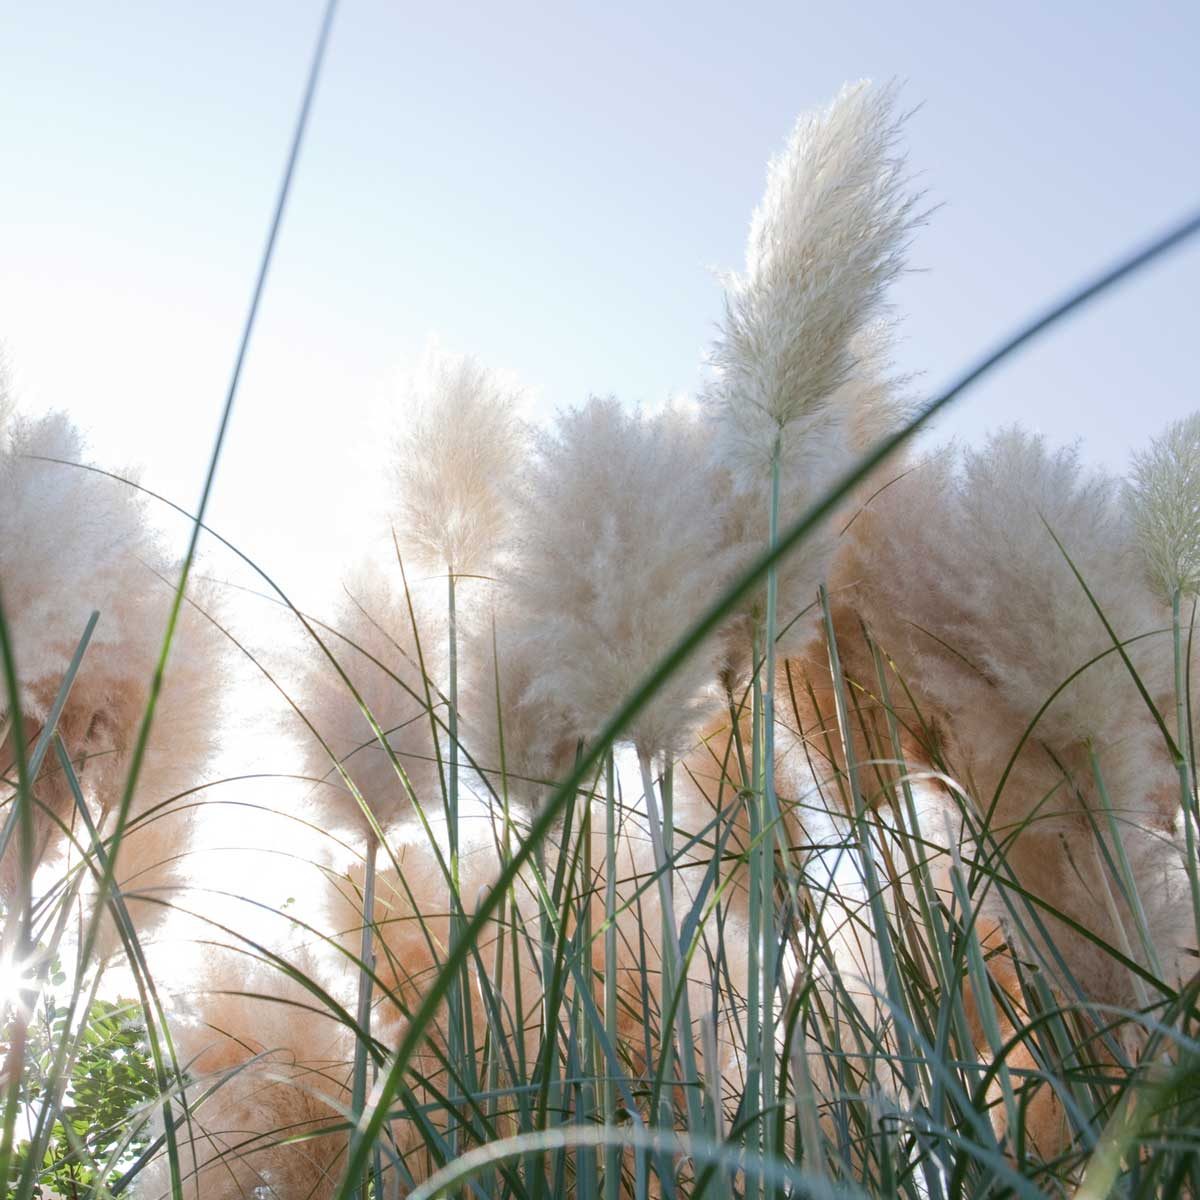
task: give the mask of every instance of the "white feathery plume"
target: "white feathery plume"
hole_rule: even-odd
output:
[[[809,461],[783,461],[781,467],[779,523],[782,529],[794,522],[862,455],[901,426],[908,410],[903,394],[907,380],[891,372],[892,325],[877,321],[853,339],[855,371],[830,395],[824,419],[807,448],[822,451]],[[778,653],[786,658],[800,651],[812,638],[817,620],[816,599],[818,585],[826,578],[837,546],[839,532],[853,513],[882,484],[878,470],[861,483],[831,517],[817,526],[778,566],[779,627],[777,634]],[[714,487],[721,514],[721,546],[728,548],[735,577],[764,551],[769,518],[770,490],[764,486],[742,486],[731,470],[718,463],[714,469]],[[740,606],[723,628],[722,680],[732,688],[743,685],[750,673],[753,640],[765,617],[765,593],[759,588]],[[890,465],[884,468],[891,476],[896,470]]]
[[[1139,540],[1146,557],[1151,580],[1168,603],[1176,592],[1187,595],[1200,591],[1200,412],[1171,424],[1145,452],[1134,455],[1128,496]]]
[[[3,343],[0,343],[0,434],[3,433],[15,406],[15,395],[12,383],[10,363],[7,351]]]
[[[397,490],[396,532],[406,552],[423,565],[460,574],[485,574],[507,534],[511,505],[511,478],[525,447],[525,432],[516,412],[521,390],[501,372],[484,367],[470,357],[450,354],[431,346],[423,355],[406,386],[404,424],[394,449],[394,478]]]
[[[965,452],[947,515],[957,523],[942,557],[953,574],[941,583],[941,596],[961,585],[963,616],[953,627],[954,642],[991,676],[1018,710],[1031,715],[1070,674],[1112,643],[1069,565],[1064,549],[1096,596],[1109,621],[1123,638],[1160,628],[1160,614],[1142,579],[1134,569],[1137,542],[1121,504],[1118,481],[1101,472],[1084,472],[1075,448],[1049,452],[1040,438],[1011,429],[990,438],[983,449]],[[1125,719],[1118,715],[1115,696],[1135,697],[1126,669],[1115,654],[1082,675],[1042,719],[1039,732],[1059,739],[1099,737],[1118,732]],[[1154,646],[1144,644],[1128,650],[1135,662],[1153,676]],[[937,518],[922,533],[923,545],[938,537]]]
[[[726,292],[726,316],[712,356],[719,375],[706,403],[719,427],[727,460],[741,479],[755,485],[769,475],[777,444],[783,464],[822,471],[831,453],[842,454],[846,435],[829,399],[855,372],[854,338],[883,312],[885,288],[903,268],[903,254],[918,215],[897,143],[901,121],[894,112],[895,89],[860,83],[846,87],[825,111],[800,118],[784,151],[769,166],[766,193],[751,222],[745,275],[729,277]]]
[[[93,609],[101,615],[57,727],[99,821],[118,804],[162,644],[177,568],[148,525],[143,498],[130,486],[74,465],[84,456],[82,438],[61,413],[34,419],[12,416],[0,431],[0,586],[13,640],[24,724],[28,735],[36,735],[46,720]],[[203,782],[203,769],[217,746],[226,646],[224,636],[199,609],[212,609],[213,595],[197,586],[181,612],[130,816]],[[62,831],[52,815],[71,824],[74,801],[53,753],[49,753],[34,791],[48,812],[36,809],[35,851],[39,860],[63,843]],[[161,813],[155,829],[131,834],[118,862],[118,880],[132,870],[147,888],[164,878],[145,854],[168,855],[170,838]],[[6,893],[15,886],[18,857],[13,839],[0,872]],[[171,819],[174,836],[183,842],[184,823]]]
[[[1160,638],[1141,636],[1163,631],[1165,611],[1141,567],[1141,552],[1119,482],[1103,473],[1084,473],[1075,450],[1048,451],[1039,437],[1008,429],[978,449],[930,458],[878,495],[854,523],[833,578],[847,638],[838,641],[846,674],[871,690],[876,668],[855,630],[861,618],[909,691],[892,689],[906,728],[920,732],[914,752],[944,760],[983,812],[1004,782],[991,820],[998,837],[1020,832],[1007,847],[1007,860],[1024,886],[1112,944],[1119,935],[1095,898],[1103,884],[1089,850],[1092,828],[1081,807],[1102,808],[1090,757],[1095,752],[1165,969],[1174,977],[1192,932],[1182,931],[1182,861],[1167,849],[1178,840],[1178,782],[1160,731],[1062,550],[1082,575],[1160,711],[1167,710],[1172,696],[1171,663]],[[1051,919],[1055,937],[1073,973],[1092,996],[1120,1004],[1133,998],[1128,974],[1097,947]]]
[[[468,629],[464,658],[470,666],[462,701],[463,730],[477,765],[496,795],[535,809],[549,787],[567,776],[573,766],[579,737],[564,699],[541,690],[537,685],[546,664],[537,620],[522,621],[511,602],[501,603]]]
[[[523,500],[524,522],[512,583],[514,600],[525,615],[544,667],[525,692],[529,700],[565,710],[579,736],[594,737],[649,671],[716,598],[724,576],[707,453],[700,426],[670,409],[650,419],[625,412],[615,399],[596,399],[560,415],[555,433],[541,439]],[[714,675],[715,645],[710,643],[672,676],[634,720],[626,737],[645,756],[677,753],[715,700],[707,685]]]
[[[897,142],[903,118],[895,115],[896,88],[859,83],[845,87],[826,110],[800,118],[783,152],[769,164],[766,192],[751,222],[745,273],[727,279],[725,318],[711,356],[717,374],[704,398],[720,462],[728,470],[725,544],[737,547],[736,564],[743,568],[766,544],[771,509],[770,480],[779,470],[779,528],[799,518],[862,453],[866,439],[890,420],[895,388],[885,372],[891,336],[885,301],[886,288],[902,270],[907,242],[920,217]],[[779,653],[790,654],[808,639],[809,623],[786,625],[812,604],[834,549],[833,521],[826,520],[777,569],[780,627],[786,631],[776,644]],[[741,681],[750,667],[752,638],[764,620],[765,596],[757,593],[726,630],[726,682]]]
[[[840,570],[888,654],[910,653],[920,685],[948,702],[961,691],[965,658],[994,700],[1002,699],[1022,719],[1030,719],[1069,675],[1111,646],[1111,640],[1050,531],[1060,540],[1120,636],[1127,639],[1160,627],[1162,613],[1136,564],[1138,551],[1116,480],[1100,472],[1085,473],[1074,448],[1049,452],[1040,438],[1012,428],[991,436],[983,448],[933,456],[876,498],[855,524]],[[1133,693],[1127,670],[1114,653],[1086,671],[1066,689],[1039,721],[1038,735],[1065,744],[1117,732],[1128,716],[1114,698]],[[1143,643],[1128,647],[1134,662],[1153,676],[1154,648]]]
[[[892,360],[897,323],[890,318],[882,318],[869,324],[852,340],[851,347],[855,366],[851,375],[831,396],[831,406],[841,411],[848,429],[850,450],[856,458],[872,450],[884,439],[897,432],[914,413],[916,404],[910,390],[913,376],[895,373]],[[869,486],[868,495],[879,485],[876,479]]]
[[[434,683],[441,660],[438,640],[424,635],[431,626],[414,603],[418,623],[415,634],[398,563],[387,570],[370,558],[350,578],[330,630],[318,631],[383,733],[423,807],[440,801],[437,748],[426,693],[437,711],[440,696]],[[306,673],[297,704],[315,731],[305,733],[306,773],[320,780],[312,799],[323,819],[336,827],[367,831],[371,826],[341,772],[345,772],[363,797],[379,825],[386,829],[412,813],[410,794],[350,687],[322,652],[313,647],[306,652]],[[333,753],[342,771],[330,760]]]

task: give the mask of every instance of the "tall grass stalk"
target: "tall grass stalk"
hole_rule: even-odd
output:
[[[1143,903],[1126,850],[1125,845],[1094,746],[1089,746],[1089,760],[1115,854],[1124,894],[1133,915],[1145,961],[1154,976],[1161,979],[1163,972],[1149,927]]]
[[[378,846],[373,833],[368,833],[364,858],[364,881],[362,895],[362,924],[360,948],[360,966],[358,982],[357,1013],[358,1026],[364,1035],[356,1041],[351,1100],[351,1117],[355,1123],[361,1119],[366,1104],[368,1060],[368,1038],[370,1033],[374,983],[375,888],[376,864]],[[366,1200],[367,1191],[363,1187],[355,1200]]]
[[[1182,590],[1175,586],[1171,595],[1176,721],[1176,735],[1178,750],[1177,766],[1180,783],[1180,801],[1185,832],[1187,860],[1186,866],[1192,903],[1194,924],[1197,940],[1200,945],[1200,858],[1198,854],[1197,815],[1197,801],[1191,770],[1191,740],[1188,715],[1188,694],[1186,686],[1186,662],[1181,623]]]
[[[662,1124],[667,1128],[674,1128],[672,1096],[673,1089],[672,1042],[677,1039],[686,1108],[690,1129],[704,1129],[704,1122],[687,979],[674,905],[674,855],[668,855],[666,836],[674,830],[666,825],[658,802],[649,755],[639,751],[638,758],[645,799],[662,915],[660,1014],[660,1061],[656,1073],[658,1080],[666,1080],[667,1090],[661,1101],[663,1107]],[[664,770],[664,797],[670,797],[670,771]]]
[[[534,818],[527,837],[500,874],[496,884],[480,904],[463,934],[466,942],[478,936],[492,916],[500,898],[549,833],[569,798],[667,677],[717,628],[729,612],[753,591],[768,569],[802,540],[817,523],[826,517],[856,484],[992,368],[1083,304],[1200,231],[1200,217],[1197,213],[1077,289],[1023,327],[970,368],[896,432],[883,440],[782,533],[775,548],[760,555],[646,676],[587,749],[572,772]],[[378,1136],[409,1060],[444,997],[449,980],[443,973],[426,992],[399,1042],[377,1093],[374,1109],[361,1138],[352,1148],[347,1163],[347,1177],[351,1179],[365,1157],[367,1144]],[[466,958],[461,944],[446,968],[456,971]],[[343,1183],[335,1200],[349,1200],[349,1187]]]
[[[744,1093],[751,1112],[743,1133],[748,1154],[760,1154],[765,1143],[765,1118],[762,1083],[762,1005],[763,973],[762,968],[766,915],[763,904],[764,860],[767,840],[763,828],[764,809],[762,780],[764,747],[763,692],[761,672],[756,670],[752,680],[751,703],[751,776],[743,782],[743,800],[748,812],[749,858],[748,889],[748,951],[745,1036],[746,1058]],[[747,1200],[758,1200],[759,1179],[746,1176]],[[751,660],[757,665],[760,660],[757,632]]]
[[[776,713],[775,709],[778,588],[778,564],[773,564],[766,574],[765,657],[762,691],[763,751],[763,773],[759,824],[762,840],[759,862],[761,877],[759,884],[763,937],[761,955],[762,980],[760,986],[761,1016],[760,1078],[761,1082],[762,1145],[765,1151],[770,1143],[770,1114],[775,1098],[776,1027],[775,1022],[777,958],[775,907],[775,833],[782,827],[776,819],[779,808],[775,784],[776,754]],[[779,534],[781,439],[777,436],[771,456],[768,549],[774,550]]]
[[[604,758],[605,850],[604,1007],[604,1030],[610,1046],[618,1045],[617,928],[617,845],[618,823],[615,764],[613,752],[610,747]],[[604,1150],[604,1200],[618,1200],[620,1186],[620,1146],[609,1143]],[[606,1063],[602,1086],[602,1113],[606,1127],[613,1127],[616,1123],[616,1087],[610,1069]]]

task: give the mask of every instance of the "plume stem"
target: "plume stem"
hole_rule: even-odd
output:
[[[672,1033],[678,1030],[680,1061],[684,1076],[684,1086],[690,1129],[704,1129],[701,1101],[697,1086],[698,1076],[685,970],[675,918],[673,876],[674,865],[666,850],[664,818],[657,799],[649,754],[639,749],[638,758],[646,801],[648,822],[663,915],[662,980],[660,1012],[663,1024],[661,1053],[668,1067]],[[667,1083],[669,1096],[663,1101],[663,1110],[669,1115],[671,1111],[670,1095],[674,1085],[667,1070],[660,1073]],[[664,797],[670,805],[669,770],[664,780]],[[678,989],[678,1005],[673,1003]],[[673,1017],[668,1026],[668,1014]]]
[[[1186,867],[1188,876],[1196,935],[1200,941],[1200,865],[1197,860],[1196,808],[1193,784],[1191,776],[1190,735],[1187,713],[1187,694],[1181,622],[1182,589],[1177,585],[1172,592],[1172,625],[1178,757],[1177,762],[1186,844]]]
[[[604,1015],[605,1033],[610,1046],[618,1045],[617,975],[617,930],[616,926],[617,892],[616,876],[617,866],[617,824],[615,766],[613,753],[610,748],[604,761],[605,792],[605,902],[604,965]],[[618,1200],[620,1181],[620,1148],[615,1143],[605,1147],[604,1200]],[[611,1072],[606,1070],[603,1083],[602,1098],[604,1122],[608,1127],[616,1125],[616,1094]]]
[[[746,1067],[745,1093],[751,1106],[757,1109],[761,1093],[760,1079],[761,1053],[760,1005],[763,920],[761,883],[762,869],[762,841],[760,792],[763,751],[763,693],[761,672],[755,671],[752,684],[751,727],[751,771],[745,798],[748,811],[749,861],[747,998],[746,1003]],[[752,1156],[759,1151],[761,1142],[761,1118],[756,1114],[745,1126],[746,1149]],[[746,1200],[757,1200],[762,1181],[755,1176],[746,1176]],[[753,634],[752,663],[759,663],[758,630]]]
[[[357,1124],[365,1108],[368,1058],[368,1042],[372,1003],[374,964],[373,938],[376,861],[378,844],[374,831],[369,831],[367,837],[362,908],[363,919],[361,936],[357,1007],[357,1022],[360,1033],[355,1044],[351,1107],[352,1118]],[[366,1200],[367,1192],[361,1181],[356,1194],[356,1200]]]
[[[774,1015],[776,967],[774,905],[775,883],[773,837],[766,832],[773,825],[777,807],[775,788],[775,694],[778,592],[778,564],[773,563],[766,575],[765,664],[762,688],[763,704],[763,772],[761,832],[761,907],[763,935],[761,965],[761,1102],[764,1150],[769,1147],[771,1123],[766,1116],[772,1104],[775,1087],[774,1055],[776,1037]],[[769,517],[769,549],[773,551],[778,541],[780,500],[781,436],[776,436],[772,454]],[[773,1187],[767,1194],[774,1196],[777,1192]]]

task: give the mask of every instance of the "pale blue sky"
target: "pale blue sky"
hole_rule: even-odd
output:
[[[336,571],[379,463],[379,432],[393,372],[430,336],[520,374],[545,412],[601,392],[650,403],[695,387],[721,296],[710,269],[737,267],[766,166],[801,110],[826,102],[846,79],[899,77],[916,112],[907,130],[910,159],[940,209],[919,236],[895,300],[906,321],[901,363],[933,389],[1027,314],[1118,252],[1200,202],[1200,4],[803,4],[407,4],[344,0],[211,510],[213,523],[286,580]],[[0,330],[31,408],[64,407],[91,431],[96,455],[110,464],[142,464],[144,481],[194,505],[320,15],[317,2],[59,3],[5,5],[0,18]],[[972,392],[940,430],[975,439],[988,427],[1017,419],[1060,441],[1084,435],[1089,458],[1118,467],[1161,424],[1198,406],[1200,246],[1193,246],[1093,308]]]

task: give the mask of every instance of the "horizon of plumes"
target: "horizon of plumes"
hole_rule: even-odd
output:
[[[178,1134],[179,1163],[152,1147],[117,1189],[142,1198],[392,1194],[517,1133],[687,1131],[696,1154],[532,1142],[455,1185],[504,1196],[590,1185],[594,1196],[649,1195],[700,1180],[705,1144],[725,1143],[750,1179],[758,1152],[804,1147],[800,1169],[830,1186],[933,1193],[952,1172],[968,1196],[1027,1176],[1030,1188],[1074,1186],[1100,1127],[1158,1064],[1185,1065],[1191,1016],[1179,1002],[1200,923],[1200,879],[1178,818],[1195,800],[1160,716],[1175,701],[1187,728],[1178,621],[1172,662],[1166,605],[1200,586],[1200,415],[1171,427],[1138,462],[1133,486],[1016,427],[918,461],[899,453],[866,475],[768,578],[779,588],[768,625],[760,582],[666,679],[656,669],[767,546],[909,414],[885,298],[920,216],[898,143],[897,89],[858,83],[796,126],[752,219],[745,274],[730,278],[713,382],[699,410],[628,411],[614,397],[592,397],[535,431],[517,419],[519,388],[472,358],[429,350],[406,384],[404,426],[381,449],[392,490],[389,538],[350,573],[329,625],[271,603],[244,644],[255,684],[222,669],[225,634],[186,606],[134,812],[200,781],[222,720],[233,735],[257,685],[271,690],[256,719],[308,741],[248,735],[286,761],[221,762],[231,794],[203,797],[212,846],[184,822],[156,821],[130,836],[119,879],[154,888],[195,851],[194,893],[159,930],[135,976],[147,1030],[171,1033],[150,1112],[173,1115],[144,1136]],[[79,460],[84,446],[65,417],[13,418],[0,360],[0,576],[26,702],[0,741],[0,766],[11,767],[11,729],[35,737],[91,609],[102,619],[58,727],[101,814],[118,792],[160,645],[175,564],[150,532],[135,489],[34,455]],[[74,1096],[25,1086],[40,1070],[16,1036],[11,1096],[66,1125]],[[9,916],[60,934],[74,913],[68,872]],[[583,746],[606,777],[529,822]],[[373,1124],[377,1182],[344,1171],[349,1150]],[[87,1161],[87,1137],[56,1165],[31,1134],[26,1175]],[[889,1112],[908,1130],[931,1127],[949,1136],[856,1137]],[[614,714],[653,679],[657,687],[624,729],[600,742]],[[77,999],[109,969],[104,948],[70,981]],[[1147,1177],[1182,1179],[1191,1147],[1154,1161]],[[70,814],[61,779],[38,778],[39,798]],[[437,603],[409,591],[409,561],[426,568]],[[511,789],[515,810],[480,795],[471,762],[494,794]],[[48,987],[46,1027],[65,1017]],[[80,1046],[63,1019],[63,1062]],[[780,657],[753,657],[771,631]],[[1140,1171],[1149,1136],[1124,1159]],[[639,783],[621,777],[636,750]],[[672,975],[685,985],[668,1016]]]
[[[554,432],[542,434],[521,495],[521,522],[507,585],[544,668],[525,693],[530,701],[547,702],[566,712],[580,737],[593,737],[641,681],[649,664],[661,658],[716,598],[726,578],[718,544],[718,513],[712,498],[709,459],[702,425],[671,409],[652,417],[625,412],[615,399],[592,398],[585,406],[560,413]],[[624,735],[641,753],[652,755],[677,751],[716,700],[711,686],[716,677],[716,640],[708,640],[641,711]]]
[[[885,289],[904,268],[904,252],[919,217],[898,141],[903,118],[895,115],[896,87],[860,83],[847,86],[826,110],[800,118],[784,150],[769,165],[765,194],[751,221],[744,274],[727,277],[725,318],[711,355],[717,373],[704,402],[720,434],[725,460],[749,487],[769,476],[777,445],[782,464],[802,468],[821,465],[831,451],[843,451],[841,422],[830,419],[830,398],[853,374],[856,364],[852,340],[885,312]]]
[[[1195,413],[1172,424],[1153,440],[1147,450],[1134,454],[1127,494],[1151,581],[1169,603],[1177,591],[1186,596],[1200,591],[1200,413]]]
[[[511,510],[511,476],[525,449],[526,435],[516,410],[522,391],[501,372],[483,366],[470,356],[452,354],[431,345],[416,363],[403,386],[403,426],[395,440],[392,478],[395,487],[396,533],[402,548],[426,568],[462,574],[487,574],[507,534]]]

